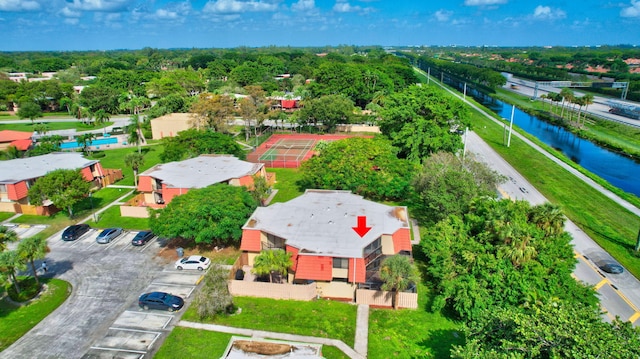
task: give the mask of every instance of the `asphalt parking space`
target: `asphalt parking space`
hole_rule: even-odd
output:
[[[185,285],[162,283],[158,283],[154,282],[149,285],[144,293],[153,292],[157,292],[155,291],[170,293],[170,294],[179,296],[185,299],[189,298],[192,293],[195,289],[195,285]]]
[[[194,273],[193,272],[177,271],[164,271],[161,277],[156,278],[153,283],[166,283],[180,285],[196,285],[205,272],[200,272],[198,271]]]
[[[136,311],[132,310],[127,310],[120,315],[113,324],[114,327],[139,328],[143,328],[147,330],[161,330],[166,328],[175,316],[171,314],[165,314],[149,311],[145,311],[140,308]]]
[[[111,327],[103,338],[94,343],[91,349],[115,349],[121,351],[134,351],[145,352],[149,350],[150,348],[162,333],[157,331],[138,330],[125,328]]]

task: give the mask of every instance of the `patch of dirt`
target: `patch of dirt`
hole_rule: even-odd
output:
[[[262,342],[257,342],[241,340],[235,340],[233,346],[236,349],[238,349],[248,353],[254,353],[262,355],[278,355],[285,354],[291,352],[292,346],[287,344],[272,343]]]

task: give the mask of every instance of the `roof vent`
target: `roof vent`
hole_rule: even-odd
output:
[[[329,220],[328,223],[329,224],[334,224],[334,221],[333,220]]]
[[[313,218],[314,216],[313,212],[310,216],[310,218]]]

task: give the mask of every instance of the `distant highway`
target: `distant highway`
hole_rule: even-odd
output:
[[[606,102],[612,99],[600,96],[594,96],[594,103],[588,106],[586,110],[588,113],[599,118],[626,124],[635,127],[640,127],[640,120],[636,120],[626,117],[610,113],[609,110],[610,108]],[[515,77],[511,77],[503,87],[504,89],[524,95],[532,98],[535,90],[535,82]],[[546,94],[550,92],[558,93],[562,90],[561,88],[539,87],[537,95],[538,99],[542,94]],[[579,90],[572,88],[573,92],[578,96],[582,96],[585,94]],[[640,104],[629,101],[624,101],[628,103],[640,106]],[[518,88],[512,88],[512,85],[516,86]],[[585,112],[584,107],[582,112]]]

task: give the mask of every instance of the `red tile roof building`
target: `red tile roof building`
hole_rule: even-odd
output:
[[[8,130],[2,130],[0,133],[0,150],[5,150],[11,146],[15,146],[18,150],[25,151],[31,146],[32,142],[32,138],[33,132],[28,132]]]
[[[96,186],[100,186],[104,171],[98,161],[85,159],[80,153],[70,152],[63,153],[52,153],[40,156],[4,161],[0,161],[0,212],[9,212],[31,214],[49,214],[56,211],[50,204],[36,207],[30,204],[28,198],[28,188],[39,178],[54,170],[61,169],[79,169],[85,179],[90,182],[95,182]]]
[[[388,206],[367,200],[348,191],[326,190],[307,190],[303,195],[284,203],[278,203],[257,209],[243,227],[241,249],[248,265],[252,266],[256,257],[264,250],[282,249],[292,254],[293,264],[288,276],[288,281],[294,283],[316,282],[321,296],[330,298],[353,299],[356,288],[366,288],[379,284],[378,275],[381,263],[386,257],[397,254],[411,255],[410,229],[407,208],[402,206]],[[362,237],[352,228],[358,226],[358,217],[366,217],[366,226],[372,228]]]

